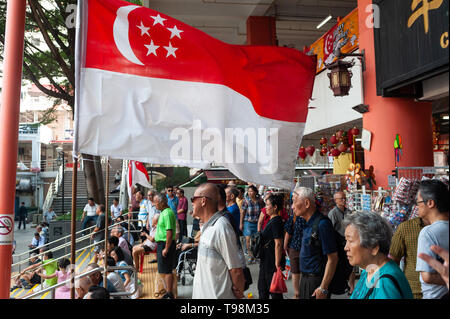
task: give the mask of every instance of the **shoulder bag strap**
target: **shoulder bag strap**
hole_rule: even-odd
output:
[[[392,281],[399,292],[403,300],[404,296],[403,293],[399,284],[397,280],[392,275],[388,274],[383,274],[385,275],[380,276],[374,284],[372,288],[370,288],[365,297],[364,298],[364,299],[368,299],[369,297],[373,292],[377,284],[379,279],[384,278],[388,278]]]

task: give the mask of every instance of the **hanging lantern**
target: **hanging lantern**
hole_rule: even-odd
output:
[[[313,156],[315,151],[315,147],[312,145],[307,147],[306,147],[305,151],[309,156]]]
[[[305,159],[307,155],[306,152],[305,148],[303,147],[304,146],[300,147],[298,154],[298,157],[302,159],[303,160]]]
[[[325,137],[322,137],[319,142],[321,146],[322,145],[326,145],[328,141],[327,140]]]
[[[328,152],[328,148],[325,146],[323,146],[320,152],[321,157],[322,156],[326,156]]]
[[[337,139],[336,135],[333,135],[330,139],[330,143],[334,145],[336,145],[338,142],[338,137]]]
[[[343,143],[342,143],[338,146],[337,150],[338,148],[339,152],[343,153],[344,152],[347,150],[347,146]]]
[[[338,140],[341,140],[342,136],[343,138],[344,131],[341,129],[337,131],[335,135]]]
[[[356,127],[353,127],[350,131],[350,133],[354,136],[358,136],[360,134],[360,130]]]
[[[338,157],[341,153],[337,148],[333,148],[330,152],[330,154],[331,156]]]
[[[330,79],[330,86],[335,96],[345,96],[349,94],[349,91],[352,86],[351,83],[351,78],[354,74],[348,69],[354,66],[354,62],[346,62],[341,60],[337,60],[336,62],[326,67],[332,71],[327,75]]]

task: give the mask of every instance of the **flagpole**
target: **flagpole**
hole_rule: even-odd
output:
[[[106,251],[107,247],[108,237],[109,237],[108,230],[109,225],[108,224],[108,202],[109,196],[108,198],[109,190],[109,157],[107,157],[106,162],[106,180],[105,193],[106,191],[105,201],[106,205],[105,206],[105,229],[104,250],[104,275],[103,279],[104,281],[104,285],[103,287],[107,288],[107,257],[108,255]]]
[[[71,282],[71,290],[70,299],[75,299],[75,282],[74,278],[75,278],[74,274],[76,267],[76,209],[77,185],[78,161],[78,157],[74,156],[73,170],[72,179],[72,192],[71,215],[71,264],[75,267],[72,269]]]
[[[14,238],[14,211],[16,180],[18,136],[20,105],[20,99],[24,44],[26,0],[16,0],[12,1],[7,1],[7,7],[4,58],[3,66],[4,68],[2,98],[2,106],[0,110],[0,201],[2,204],[0,210],[0,299],[9,299],[10,295],[11,272],[12,256],[12,246]]]

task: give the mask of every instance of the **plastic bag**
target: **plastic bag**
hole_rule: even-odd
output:
[[[285,283],[285,279],[282,271],[281,268],[278,268],[276,272],[274,273],[271,284],[270,289],[270,293],[277,293],[281,294],[283,293],[287,293],[287,288]]]

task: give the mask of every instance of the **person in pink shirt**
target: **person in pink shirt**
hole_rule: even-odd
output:
[[[180,231],[179,243],[180,243],[185,235],[187,238],[187,227],[186,216],[188,209],[188,203],[186,198],[184,195],[184,190],[180,188],[177,191],[177,196],[179,200],[178,203],[177,210],[177,214]]]
[[[68,258],[63,258],[58,261],[58,270],[54,273],[52,275],[48,275],[40,274],[41,278],[46,279],[50,279],[56,277],[58,278],[58,284],[71,279],[71,272],[69,268],[70,262]],[[70,281],[64,285],[55,289],[55,299],[69,299],[71,298],[70,294],[71,290],[70,285]]]

